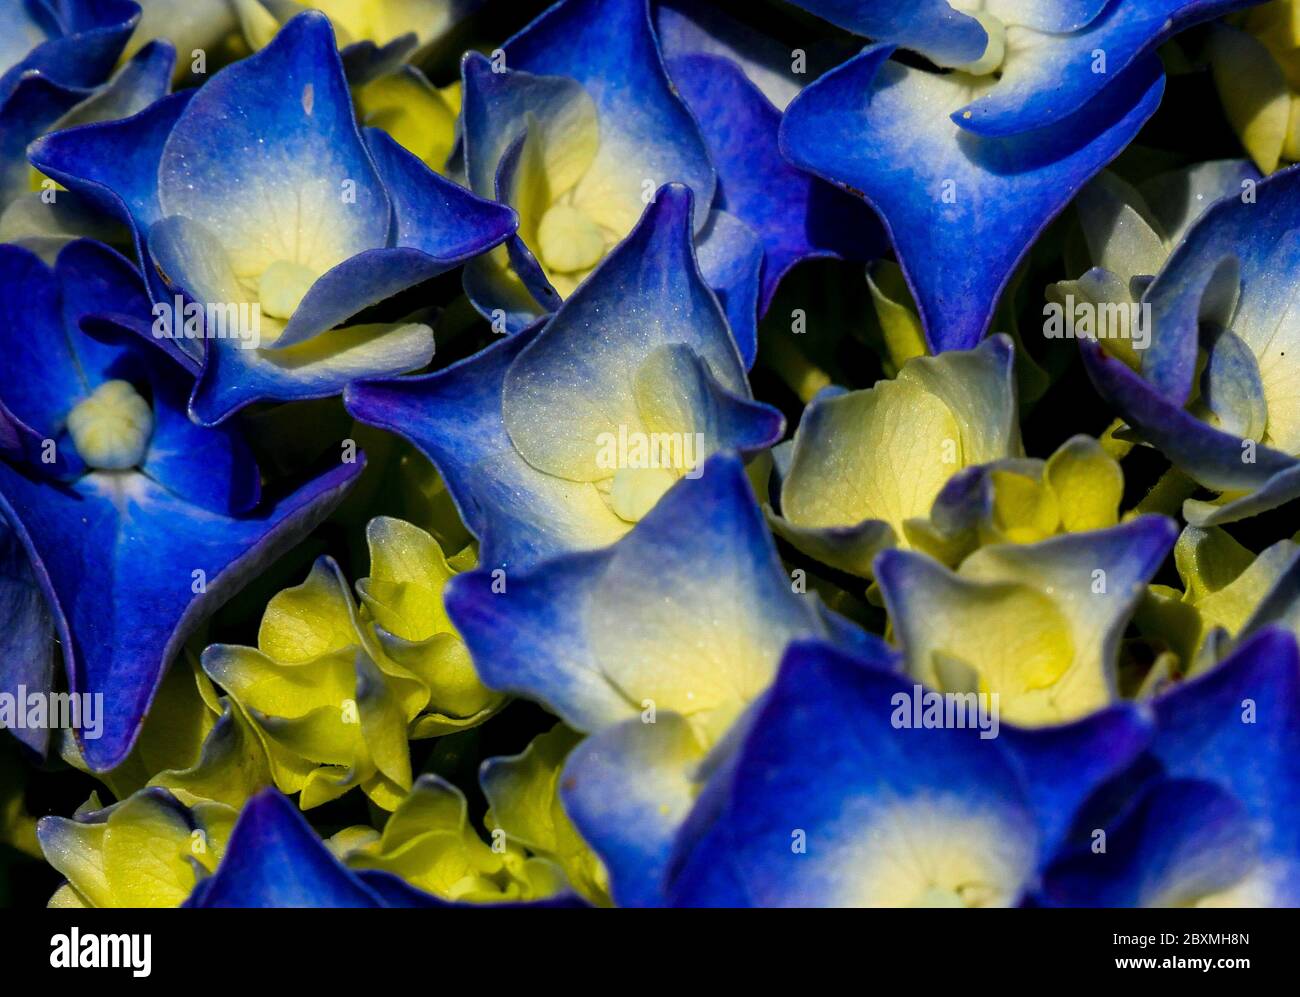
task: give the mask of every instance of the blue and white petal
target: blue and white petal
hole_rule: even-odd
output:
[[[438,466],[466,522],[481,542],[481,564],[522,568],[561,551],[600,548],[622,536],[671,482],[717,450],[756,451],[778,440],[783,426],[779,412],[751,400],[740,355],[717,301],[700,276],[691,241],[691,194],[681,186],[662,188],[635,230],[546,324],[511,337],[458,364],[422,378],[353,384],[345,395],[351,412],[363,421],[395,431],[417,444]],[[619,458],[620,440],[656,434],[681,442],[680,467],[660,467],[646,476]]]
[[[987,33],[976,18],[952,8],[946,0],[916,0],[901,4],[891,0],[793,0],[797,5],[844,29],[874,40],[912,49],[923,54],[940,66],[955,66],[973,62],[984,53],[988,40]]]
[[[685,183],[695,192],[694,230],[702,229],[714,197],[715,175],[696,123],[669,81],[655,37],[647,0],[561,0],[503,45],[508,68],[545,76],[566,76],[578,81],[592,97],[599,115],[601,138],[599,150],[584,182],[608,193],[619,202],[615,215],[626,219],[624,231],[630,229],[640,213],[646,181],[652,190],[673,182]]]
[[[671,887],[676,904],[694,906],[1004,906],[1017,904],[1033,882],[1040,837],[1019,778],[995,742],[974,729],[905,727],[895,723],[897,710],[909,710],[914,688],[896,675],[813,641],[793,645],[732,769],[721,770],[730,783],[725,802],[706,833],[694,843]]]
[[[953,572],[925,555],[899,550],[883,551],[874,568],[910,675],[929,686],[951,692],[996,693],[1007,722],[1036,726],[1079,719],[1118,700],[1117,662],[1120,638],[1146,586],[1174,544],[1177,532],[1171,520],[1152,514],[1109,529],[1067,534],[1032,544],[996,544],[976,550]]]
[[[1105,100],[1109,89],[1138,85],[1124,73],[1178,31],[1231,10],[1249,5],[1252,0],[1141,0],[1100,4],[1092,0],[1069,6],[1081,9],[1051,25],[1053,9],[1063,5],[1006,0],[988,5],[988,10],[1004,24],[1006,57],[997,83],[987,92],[953,113],[953,120],[969,131],[989,136],[1021,134],[1056,124],[1077,112],[1086,113]]]
[[[54,7],[44,0],[4,0],[0,10],[6,30],[0,45],[0,103],[8,101],[22,76],[38,73],[60,86],[81,89],[97,86],[108,77],[135,28],[140,16],[140,7],[129,0],[65,0]]]
[[[782,151],[795,165],[862,194],[883,219],[917,303],[931,351],[972,347],[986,334],[1000,294],[1034,239],[1092,175],[1122,150],[1156,109],[1163,89],[1163,75],[1156,60],[1141,59],[1089,106],[1086,115],[1067,117],[1045,129],[1008,138],[987,138],[964,131],[947,116],[983,84],[961,75],[941,76],[888,60],[894,48],[876,44],[806,88],[787,110],[781,129]]]
[[[653,709],[678,712],[715,740],[770,681],[783,646],[800,636],[831,636],[812,597],[796,594],[780,563],[742,466],[733,456],[711,458],[698,479],[684,479],[621,541],[610,548],[552,559],[528,572],[494,573],[482,570],[460,575],[449,584],[446,599],[449,614],[470,649],[481,677],[488,685],[543,701],[576,730],[594,731]]]

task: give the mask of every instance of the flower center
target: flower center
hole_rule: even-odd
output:
[[[149,405],[127,381],[111,380],[101,385],[87,398],[76,405],[68,416],[67,427],[79,455],[88,466],[101,470],[123,470],[137,466],[144,457],[153,428],[153,415]]]
[[[602,231],[592,220],[572,205],[562,202],[551,205],[539,222],[537,237],[539,254],[547,271],[567,274],[578,273],[592,268],[605,255],[606,243]]]
[[[286,321],[291,318],[300,303],[316,280],[316,274],[312,269],[300,263],[286,260],[276,260],[261,275],[258,288],[260,306],[263,313],[271,317]]]
[[[1001,68],[1006,54],[1006,29],[1002,21],[994,15],[983,11],[967,11],[968,15],[979,21],[989,38],[984,53],[978,60],[955,68],[968,74],[978,76],[990,74]]]

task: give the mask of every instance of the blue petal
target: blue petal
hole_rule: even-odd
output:
[[[33,695],[52,692],[56,649],[52,619],[33,572],[27,553],[6,521],[0,517],[0,619],[4,620],[3,635],[0,639],[0,693],[12,695],[21,704],[20,686]],[[42,756],[47,750],[50,733],[46,727],[30,728],[25,725],[10,731],[17,739]]]
[[[1244,808],[1231,794],[1206,781],[1179,779],[1156,783],[1107,835],[1105,850],[1082,849],[1047,872],[1042,892],[1044,900],[1052,905],[1095,907],[1177,907],[1192,905],[1201,898],[1230,888],[1249,872],[1256,859],[1256,837]]]
[[[4,5],[5,30],[12,33],[5,41],[0,63],[0,101],[7,101],[18,77],[36,70],[61,86],[84,88],[96,86],[108,76],[141,17],[139,6],[129,0],[64,0],[53,9],[43,0],[38,4],[12,0]],[[22,58],[14,58],[28,41],[38,41]]]
[[[371,128],[365,132],[369,148],[392,202],[395,219],[392,243],[397,247],[417,250],[428,255],[444,270],[463,262],[499,244],[516,229],[517,220],[513,211],[506,206],[478,196],[431,170],[384,132]]]
[[[197,91],[187,90],[164,98],[135,116],[123,120],[86,125],[42,137],[29,147],[29,159],[40,171],[131,228],[135,248],[155,301],[170,301],[170,295],[147,254],[145,237],[150,227],[163,217],[158,195],[158,167],[163,148],[175,124]],[[197,348],[191,355],[196,359],[202,358]]]
[[[1130,88],[1139,85],[1122,74],[1165,40],[1190,25],[1248,5],[1252,0],[1132,0],[1111,3],[1102,16],[1088,23],[1085,30],[1056,34],[1022,33],[1021,51],[1008,61],[997,85],[987,94],[953,113],[953,120],[968,130],[991,137],[1022,133],[1057,123],[1094,101],[1102,101],[1107,87]],[[1104,71],[1097,71],[1098,52],[1104,54]]]
[[[1126,422],[1174,463],[1206,487],[1228,491],[1251,491],[1261,488],[1274,477],[1297,468],[1296,459],[1264,445],[1253,446],[1253,461],[1244,459],[1245,451],[1242,439],[1211,426],[1195,416],[1120,361],[1106,354],[1095,341],[1081,339],[1080,346],[1086,369],[1102,397],[1122,414]]]
[[[688,184],[696,194],[694,226],[697,231],[704,225],[714,195],[715,175],[698,127],[669,80],[655,38],[647,0],[561,0],[504,44],[508,68],[540,75],[572,77],[584,86],[597,106],[601,131],[601,156],[610,155],[627,160],[629,178],[634,176],[632,191],[639,198],[642,178],[651,178],[656,187],[673,181]]]
[[[182,216],[211,233],[243,276],[257,275],[276,259],[290,259],[323,272],[361,251],[388,246],[392,206],[358,128],[328,17],[314,10],[294,17],[261,52],[220,70],[198,91],[175,124],[158,164],[158,195],[162,216]],[[172,272],[171,281],[189,290],[188,274]]]
[[[638,225],[543,327],[515,335],[467,360],[425,377],[403,381],[351,384],[345,397],[355,417],[406,436],[436,463],[466,523],[482,543],[481,564],[522,567],[558,552],[604,546],[626,531],[591,485],[594,462],[582,462],[595,453],[599,432],[619,427],[591,422],[602,408],[608,416],[623,410],[629,425],[639,425],[635,399],[636,374],[650,357],[671,386],[671,396],[655,400],[676,410],[707,438],[706,450],[762,448],[778,440],[783,422],[776,411],[750,400],[743,365],[716,298],[704,283],[695,262],[690,232],[691,192],[677,185],[661,189]]]
[[[701,478],[681,480],[622,541],[605,550],[565,555],[524,573],[510,572],[503,593],[491,572],[481,570],[459,575],[450,582],[444,596],[449,614],[470,649],[480,676],[489,686],[540,700],[578,731],[595,731],[641,712],[640,697],[617,674],[632,661],[658,661],[663,665],[684,653],[700,653],[700,669],[748,647],[769,658],[765,669],[770,674],[782,649],[791,639],[830,635],[812,601],[792,591],[740,461],[721,454],[707,462]],[[753,678],[765,670],[757,659],[746,664]],[[704,643],[691,644],[693,633]]]
[[[8,245],[0,246],[0,349],[6,360],[0,367],[0,396],[9,412],[38,435],[47,438],[57,438],[67,414],[86,389],[71,342],[63,324],[61,291],[56,276],[39,258],[27,250]]]
[[[894,0],[791,0],[797,5],[838,26],[862,36],[912,49],[925,55],[938,65],[952,66],[975,61],[984,53],[988,35],[975,19],[951,8],[946,0],[915,0],[901,4]]]
[[[720,180],[716,206],[738,217],[758,234],[766,251],[759,313],[765,313],[780,280],[800,259],[828,256],[866,261],[884,254],[885,242],[878,220],[862,202],[815,177],[791,167],[780,155],[778,137],[781,114],[733,62],[716,56],[697,54],[669,60],[670,75],[700,123]]]
[[[1170,401],[1182,405],[1191,394],[1198,346],[1198,320],[1206,293],[1235,276],[1240,286],[1235,312],[1231,317],[1231,330],[1260,352],[1267,344],[1293,291],[1296,274],[1300,272],[1300,241],[1292,233],[1300,206],[1300,167],[1291,167],[1265,179],[1253,188],[1254,200],[1228,195],[1204,212],[1172,254],[1142,299],[1151,306],[1152,340],[1142,362],[1142,376]]]
[[[744,222],[724,211],[713,210],[705,228],[700,234],[696,249],[699,268],[706,283],[715,292],[722,307],[746,369],[752,368],[757,352],[757,326],[760,290],[760,276],[764,267],[763,248],[755,234]]]
[[[582,84],[566,76],[549,76],[519,71],[512,67],[503,72],[496,71],[487,57],[475,52],[466,53],[461,65],[463,96],[461,128],[463,132],[465,170],[471,189],[482,196],[496,196],[500,162],[526,129],[529,115],[545,126],[571,112],[573,106],[589,99]]]
[[[1075,819],[1092,793],[1133,764],[1150,743],[1153,730],[1150,720],[1135,707],[1124,703],[1068,724],[1030,729],[1002,726],[1002,740],[1027,789],[1028,801],[1039,825],[1042,856],[1046,862],[1066,844]]]
[[[144,45],[100,88],[69,115],[58,127],[72,127],[83,124],[122,119],[139,113],[169,93],[177,52],[170,42],[158,39]]]
[[[1300,754],[1300,657],[1292,634],[1272,628],[1262,630],[1211,671],[1170,691],[1155,702],[1157,732],[1152,751],[1172,777],[1207,780],[1225,788],[1243,803],[1259,840],[1262,884],[1268,895],[1256,899],[1282,907],[1300,904],[1300,768],[1295,763]]]
[[[21,77],[11,99],[0,106],[0,203],[8,202],[29,190],[30,168],[26,156],[27,147],[45,131],[60,131],[85,124],[124,118],[138,113],[166,94],[170,88],[175,51],[166,41],[154,41],[143,47],[98,90],[64,87],[46,76],[32,73]]]
[[[875,45],[806,88],[785,113],[781,133],[782,152],[796,165],[860,192],[882,216],[917,303],[932,352],[972,347],[986,334],[1001,291],[1036,237],[1091,176],[1122,150],[1157,107],[1164,79],[1157,60],[1141,60],[1089,107],[1087,117],[1068,117],[1050,128],[1005,139],[988,139],[960,130],[941,110],[956,105],[960,89],[947,78],[887,61],[893,48]]]
[[[670,63],[682,56],[701,54],[718,56],[735,63],[776,108],[783,110],[807,81],[792,70],[792,53],[787,45],[718,9],[683,0],[662,0],[654,4],[655,28],[665,60]]]
[[[480,561],[487,565],[530,563],[581,545],[586,538],[585,523],[562,516],[569,489],[558,479],[536,473],[515,451],[500,415],[501,391],[507,369],[543,327],[539,325],[495,343],[480,353],[429,375],[385,381],[355,381],[343,393],[347,409],[357,420],[398,434],[416,446],[435,464],[465,524],[481,542]],[[550,522],[539,519],[542,508],[552,514]]]
[[[506,243],[508,269],[497,256],[486,256],[471,262],[466,271],[466,290],[476,308],[488,318],[495,319],[497,312],[505,306],[508,318],[506,332],[513,333],[520,331],[541,317],[556,310],[563,298],[551,283],[535,255],[519,236],[515,235]],[[493,183],[494,196],[503,204],[521,203],[523,178],[522,170],[524,149],[530,133],[526,128],[508,147],[498,163]]]
[[[266,789],[251,798],[242,810],[229,839],[221,863],[213,875],[200,883],[184,906],[198,908],[374,908],[386,906],[377,893],[337,861],[295,806],[276,789]]]
[[[31,142],[53,125],[71,109],[87,97],[88,91],[60,86],[45,76],[33,73],[17,80],[10,98],[0,105],[0,206],[7,204],[29,189],[30,171],[26,157],[26,149]]]
[[[448,270],[506,240],[518,224],[512,209],[477,196],[434,172],[383,132],[368,128],[366,139],[394,208],[393,247],[369,249],[339,263],[314,283],[271,348],[280,349],[302,342],[346,321],[370,306]],[[377,369],[363,372],[372,376],[387,372]]]
[[[208,341],[219,344],[206,351],[202,372],[190,400],[189,412],[194,420],[204,426],[218,426],[243,407],[260,400],[305,400],[335,396],[359,378],[403,373],[425,366],[435,353],[431,328],[419,323],[397,325],[356,325],[321,333],[305,343],[282,351],[242,347],[237,340]],[[418,267],[428,259],[420,254],[398,250],[406,263],[419,256]]]
[[[95,771],[112,768],[127,755],[166,668],[190,633],[240,586],[304,536],[331,511],[360,472],[361,462],[332,469],[294,492],[241,519],[225,517],[180,500],[141,474],[88,475],[70,487],[43,482],[0,462],[0,505],[26,546],[56,621],[71,691],[102,695],[113,707],[105,712],[102,737],[82,741],[83,757]]]
[[[871,662],[848,657],[813,641],[792,646],[734,767],[723,772],[730,781],[728,797],[709,830],[694,846],[673,885],[675,903],[686,905],[888,905],[926,898],[928,887],[953,890],[960,884],[928,880],[925,871],[960,851],[987,890],[986,902],[1015,903],[1031,881],[1038,852],[1037,829],[1018,778],[998,746],[971,729],[896,727],[891,718],[898,696],[909,702],[914,691],[908,683]]]
[[[504,417],[515,444],[535,466],[563,462],[565,445],[583,446],[603,430],[617,430],[615,414],[623,413],[628,426],[640,421],[627,413],[633,405],[633,381],[641,363],[661,347],[682,345],[697,353],[721,387],[741,398],[749,398],[743,362],[716,298],[702,280],[690,234],[692,192],[677,183],[660,189],[635,229],[566,301],[533,344],[524,350],[507,375],[503,396]],[[576,398],[584,399],[584,408],[574,409]],[[603,329],[593,342],[592,328]]]
[[[662,906],[666,900],[665,877],[669,867],[677,831],[690,812],[695,796],[691,762],[698,754],[698,743],[687,721],[675,714],[659,714],[652,725],[636,717],[589,737],[579,744],[566,762],[560,785],[565,809],[586,842],[599,855],[609,875],[611,897],[619,907]]]

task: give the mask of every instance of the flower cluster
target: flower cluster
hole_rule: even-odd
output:
[[[1300,7],[1288,0],[807,0],[755,5],[657,0],[561,0],[550,6],[455,0],[0,0],[0,728],[0,842],[53,869],[51,906],[1300,906],[1300,538],[1288,517],[1300,498],[1300,165]],[[1203,126],[1170,130],[1168,116],[1191,107]]]

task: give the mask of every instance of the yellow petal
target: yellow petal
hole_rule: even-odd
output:
[[[1045,472],[1046,482],[1056,496],[1063,529],[1070,532],[1099,529],[1117,524],[1124,485],[1123,473],[1118,463],[1092,438],[1080,435],[1067,440],[1047,461]]]
[[[1263,173],[1270,173],[1278,167],[1290,121],[1290,95],[1282,69],[1261,42],[1246,33],[1223,24],[1213,26],[1209,42],[1209,54],[1213,73],[1227,117],[1250,155]]]

